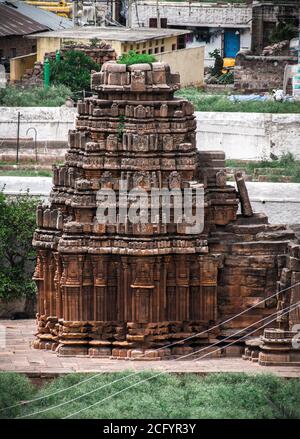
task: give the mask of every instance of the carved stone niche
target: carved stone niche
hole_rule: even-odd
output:
[[[141,71],[133,71],[131,75],[131,91],[136,92],[142,92],[146,90],[146,79],[145,72]]]
[[[114,134],[109,134],[106,139],[106,150],[109,151],[116,151],[118,147],[118,139],[116,135]]]
[[[138,105],[138,106],[134,108],[134,117],[137,118],[145,118],[146,116],[146,108],[142,105]]]

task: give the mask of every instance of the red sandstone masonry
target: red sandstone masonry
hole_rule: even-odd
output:
[[[196,126],[193,105],[186,100],[174,98],[173,94],[179,87],[179,77],[164,63],[143,64],[130,66],[107,62],[100,72],[92,75],[92,87],[96,95],[79,102],[76,129],[69,134],[69,147],[63,166],[54,167],[53,187],[49,204],[37,208],[37,228],[33,241],[38,253],[36,270],[34,275],[38,288],[38,330],[34,347],[58,350],[59,355],[83,355],[139,358],[144,355],[152,359],[190,353],[233,328],[242,328],[273,311],[276,303],[258,308],[216,331],[184,340],[245,309],[274,292],[283,267],[278,264],[278,256],[287,254],[288,246],[293,234],[282,226],[280,233],[267,223],[265,215],[247,213],[248,217],[237,215],[240,194],[226,183],[224,152],[198,152],[195,143]],[[101,188],[112,188],[118,192],[120,178],[126,179],[129,187],[141,187],[150,192],[151,188],[183,188],[196,183],[205,190],[205,227],[203,233],[196,235],[185,234],[185,224],[148,224],[144,225],[98,224],[95,220],[97,191]],[[154,349],[182,340],[182,344],[154,353]],[[260,234],[267,233],[262,241]]]

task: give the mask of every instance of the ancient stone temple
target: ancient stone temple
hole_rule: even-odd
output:
[[[295,238],[293,232],[284,226],[269,225],[265,215],[253,214],[242,175],[236,176],[238,190],[226,183],[225,158],[222,152],[202,152],[197,150],[195,136],[196,124],[193,105],[185,99],[173,97],[179,86],[179,77],[164,63],[126,65],[109,62],[104,64],[101,72],[92,75],[92,85],[95,95],[79,103],[75,130],[69,133],[69,147],[63,166],[54,167],[53,188],[48,204],[40,205],[37,210],[37,228],[33,241],[37,251],[37,264],[34,276],[38,287],[37,337],[33,347],[57,350],[60,355],[77,355],[156,358],[177,356],[194,351],[251,324],[276,311],[277,301],[273,298],[215,330],[197,335],[221,321],[252,306],[276,292],[277,280],[285,284],[286,256],[291,251],[290,242]],[[157,222],[137,223],[119,221],[121,209],[121,182],[125,182],[129,189],[138,188],[149,194],[153,188],[182,191],[189,189],[203,191],[204,227],[197,233],[192,232],[186,223],[176,221],[172,216],[167,223],[160,215]],[[116,193],[116,220],[113,224],[99,222],[97,212],[102,189]],[[243,342],[236,348],[241,352]],[[236,213],[241,203],[241,214]]]

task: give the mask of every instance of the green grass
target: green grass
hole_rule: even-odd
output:
[[[300,102],[286,102],[282,103],[271,100],[263,102],[256,101],[252,102],[231,102],[224,94],[212,95],[206,96],[203,90],[194,88],[184,88],[175,93],[177,97],[182,97],[191,101],[194,105],[196,111],[201,111],[206,112],[210,111],[221,112],[246,112],[269,113],[300,113]]]
[[[292,177],[292,182],[299,183],[300,181],[300,161],[295,159],[292,153],[288,153],[284,154],[276,160],[268,160],[264,159],[260,161],[255,161],[243,162],[236,160],[226,160],[226,166],[233,168],[241,168],[245,170],[248,175],[256,176],[259,175],[269,175],[269,181],[277,182],[281,180],[281,176],[285,176]]]
[[[58,85],[56,86],[52,86],[47,89],[40,87],[35,86],[24,89],[16,87],[9,86],[0,90],[0,106],[13,106],[29,107],[34,106],[41,107],[39,106],[49,107],[62,106],[65,102],[66,98],[70,97],[72,93],[70,89],[63,85]]]
[[[273,418],[300,418],[300,381],[296,379],[287,380],[270,375],[248,375],[242,374],[216,374],[203,377],[192,374],[164,374],[131,388],[104,402],[84,411],[75,417],[82,418],[102,418],[106,419],[147,418],[214,419],[218,418],[231,419],[246,418],[250,419]],[[8,412],[0,412],[1,417],[14,417],[29,414],[72,399],[129,374],[129,372],[104,374],[88,382],[61,393],[25,406],[12,409]],[[62,418],[76,411],[86,407],[112,394],[140,381],[154,376],[157,372],[149,371],[130,377],[94,392],[76,401],[46,412],[33,416],[33,418]],[[13,404],[21,400],[33,398],[33,391],[26,378],[17,376],[12,373],[1,373],[0,378],[0,408]],[[79,382],[87,376],[82,374],[70,374],[34,391],[34,397],[44,396]]]
[[[0,176],[13,176],[32,177],[52,177],[52,171],[48,170],[31,170],[33,169],[25,170],[16,169],[14,170],[1,170],[1,165],[0,167]]]

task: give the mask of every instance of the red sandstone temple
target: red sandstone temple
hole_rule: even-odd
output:
[[[231,335],[255,322],[300,299],[300,287],[295,287],[261,304],[262,300],[300,280],[300,249],[293,232],[282,225],[270,225],[265,215],[252,212],[245,185],[240,173],[236,177],[238,191],[226,182],[224,152],[196,150],[196,124],[193,105],[185,99],[173,97],[179,86],[179,75],[171,73],[168,64],[158,62],[128,66],[111,61],[104,64],[101,72],[92,74],[94,96],[78,103],[77,128],[69,133],[69,146],[63,166],[54,167],[53,187],[48,204],[40,205],[37,210],[37,227],[33,243],[37,250],[37,264],[34,276],[38,287],[37,333],[34,347],[56,350],[59,355],[80,355],[143,358],[174,357],[195,351]],[[198,234],[189,234],[185,224],[161,221],[157,224],[100,224],[97,220],[97,192],[103,188],[113,189],[118,195],[120,180],[125,180],[130,188],[139,187],[150,193],[152,188],[203,188],[205,212],[204,230]],[[261,364],[293,362],[300,362],[300,356],[291,348],[292,326],[300,320],[299,310],[280,318],[282,331],[266,330],[260,344],[250,343],[246,350],[246,358],[259,360]],[[202,332],[257,304],[252,310],[211,331]],[[244,342],[223,350],[223,355],[242,354]],[[287,341],[282,351],[282,339]]]

